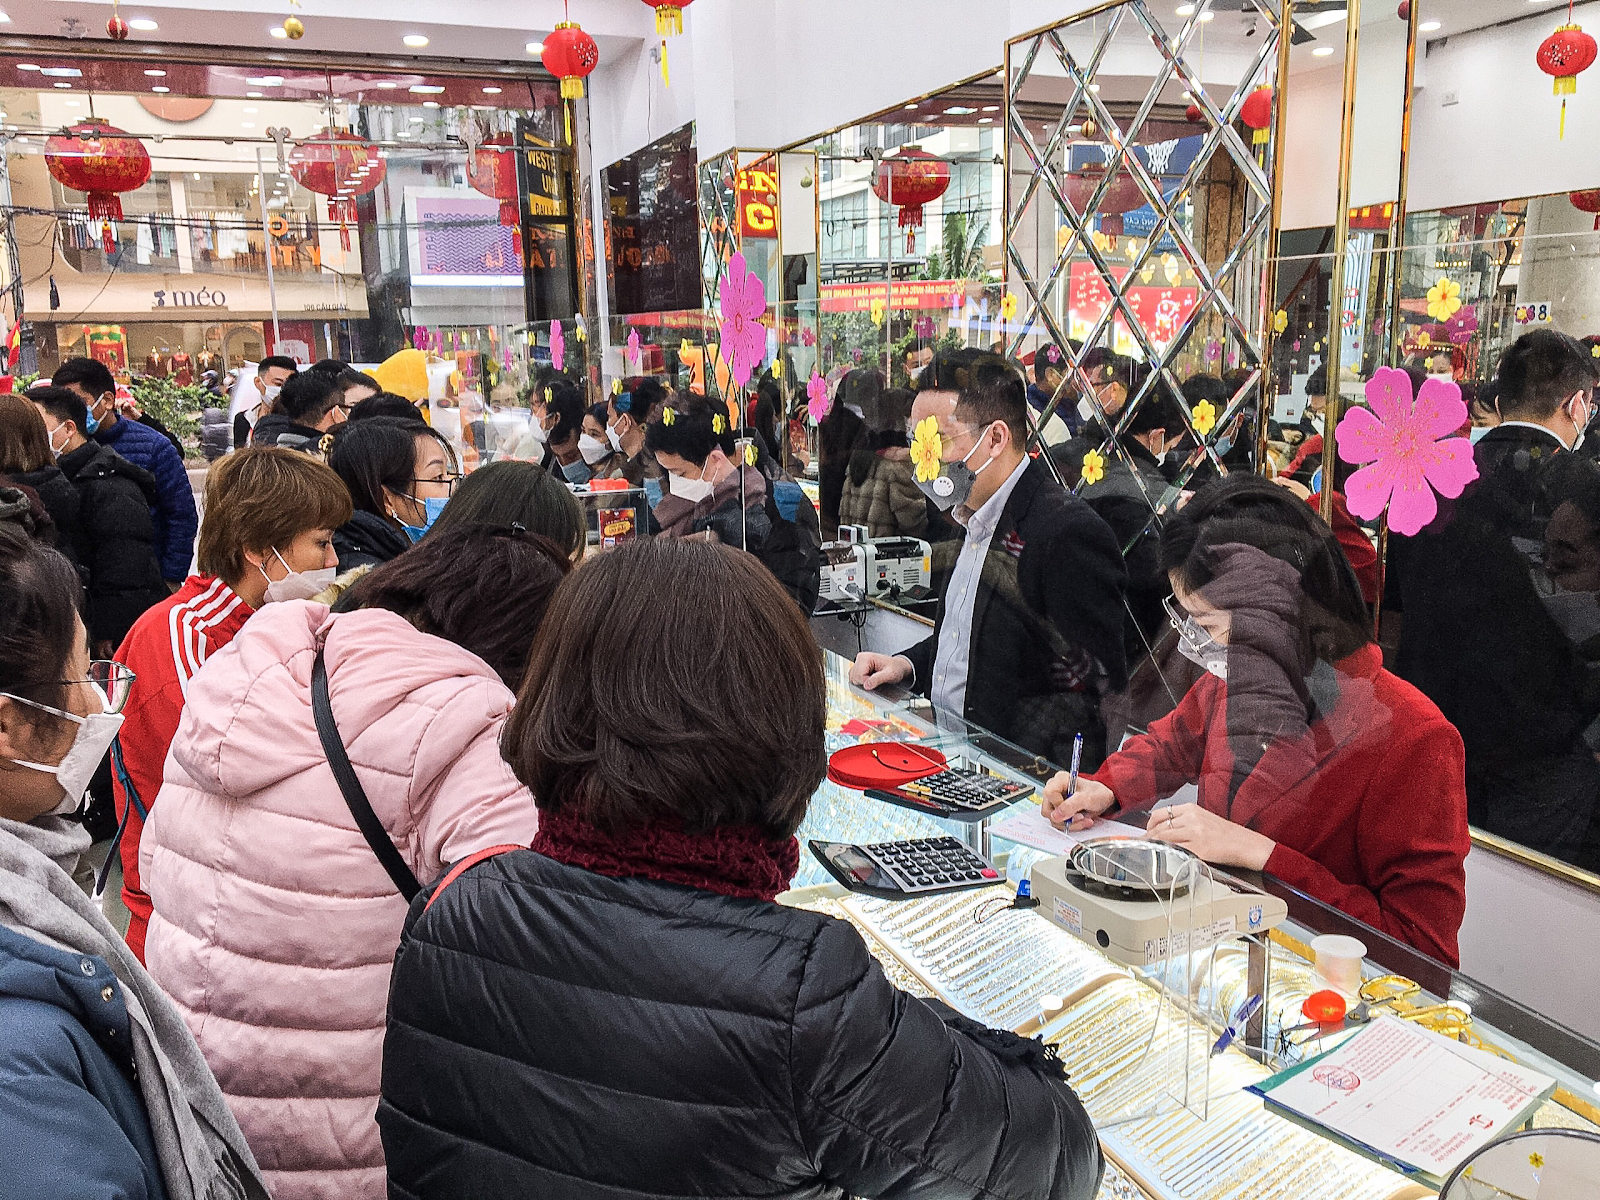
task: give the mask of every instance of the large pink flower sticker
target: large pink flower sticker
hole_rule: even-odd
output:
[[[827,383],[822,375],[814,371],[806,386],[808,412],[815,423],[820,424],[826,417],[831,406],[829,402]]]
[[[1351,464],[1365,464],[1349,478],[1346,488],[1348,507],[1355,516],[1369,520],[1379,518],[1387,505],[1390,528],[1404,535],[1414,535],[1430,523],[1438,513],[1434,492],[1455,499],[1478,475],[1469,438],[1451,437],[1468,419],[1457,384],[1429,378],[1413,401],[1410,377],[1402,370],[1380,367],[1365,386],[1368,408],[1349,409],[1336,427],[1338,457]]]
[[[816,342],[816,334],[810,326],[806,326],[801,328],[801,342],[803,346],[808,347],[814,346]]]
[[[565,339],[561,323],[556,321],[551,323],[550,341],[551,361],[555,370],[559,372],[564,370],[565,344]]]
[[[734,383],[741,388],[747,384],[754,370],[766,356],[766,329],[760,322],[766,311],[765,287],[758,275],[748,269],[745,258],[740,251],[730,257],[727,273],[722,282],[719,303],[721,317],[720,328],[722,351]]]
[[[1470,306],[1463,306],[1445,322],[1446,335],[1451,344],[1464,345],[1471,341],[1479,329],[1479,322],[1475,309]]]

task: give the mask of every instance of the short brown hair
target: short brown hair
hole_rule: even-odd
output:
[[[788,837],[797,829],[826,770],[823,660],[805,618],[759,560],[729,546],[662,538],[633,542],[574,571],[558,589],[534,642],[518,701],[502,735],[502,754],[545,811],[573,808],[582,819],[614,837],[656,820],[678,821],[690,833],[725,825],[757,825],[769,839]]]
[[[198,542],[198,568],[202,574],[216,576],[231,584],[244,575],[244,550],[261,551],[281,548],[309,529],[335,529],[352,518],[352,504],[346,486],[332,469],[306,455],[278,447],[263,446],[244,449],[227,456],[210,467],[205,488],[205,509]]]
[[[0,395],[0,474],[8,474],[32,472],[51,465],[53,458],[49,443],[48,430],[38,409],[31,401],[13,394]]]

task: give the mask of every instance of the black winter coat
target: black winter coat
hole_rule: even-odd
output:
[[[413,907],[393,972],[378,1116],[394,1200],[509,1197],[596,1200],[702,1197],[831,1200],[847,1195],[893,1198],[1087,1200],[1097,1192],[1103,1163],[1092,1123],[1064,1080],[992,1051],[980,1038],[1020,1040],[982,1030],[977,1037],[952,1026],[934,1006],[892,988],[850,924],[820,914],[645,880],[607,878],[521,849],[495,858],[462,875],[423,916],[426,891]]]
[[[10,473],[10,480],[34,489],[55,527],[56,548],[82,571],[84,539],[80,516],[80,502],[78,494],[57,465],[50,465],[33,471]]]
[[[338,558],[338,572],[342,574],[361,566],[376,566],[390,561],[410,547],[410,538],[387,519],[363,510],[355,510],[351,520],[334,531],[333,542]]]
[[[88,598],[87,623],[92,642],[108,642],[117,647],[140,615],[169,595],[155,550],[151,510],[160,495],[154,475],[123,458],[111,447],[89,441],[57,460],[62,473],[76,490],[79,502],[80,556],[87,578]]]

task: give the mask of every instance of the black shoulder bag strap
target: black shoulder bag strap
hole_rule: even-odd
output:
[[[339,733],[331,707],[323,650],[319,648],[314,661],[311,682],[312,709],[318,736],[341,793],[362,835],[402,896],[409,902],[422,890],[420,885],[374,811],[354,771]]]

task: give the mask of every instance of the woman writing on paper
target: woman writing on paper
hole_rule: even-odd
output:
[[[1208,669],[1173,712],[1127,743],[1069,795],[1067,773],[1055,775],[1044,791],[1043,814],[1058,827],[1086,828],[1094,816],[1148,808],[1190,783],[1197,785],[1199,802],[1162,807],[1151,815],[1148,836],[1182,846],[1212,864],[1261,870],[1449,964],[1458,964],[1457,936],[1465,910],[1464,862],[1468,847],[1463,747],[1458,733],[1424,695],[1383,669],[1358,584],[1332,532],[1309,507],[1260,477],[1236,475],[1202,492],[1162,530],[1162,558],[1175,594],[1169,605],[1184,655]]]

